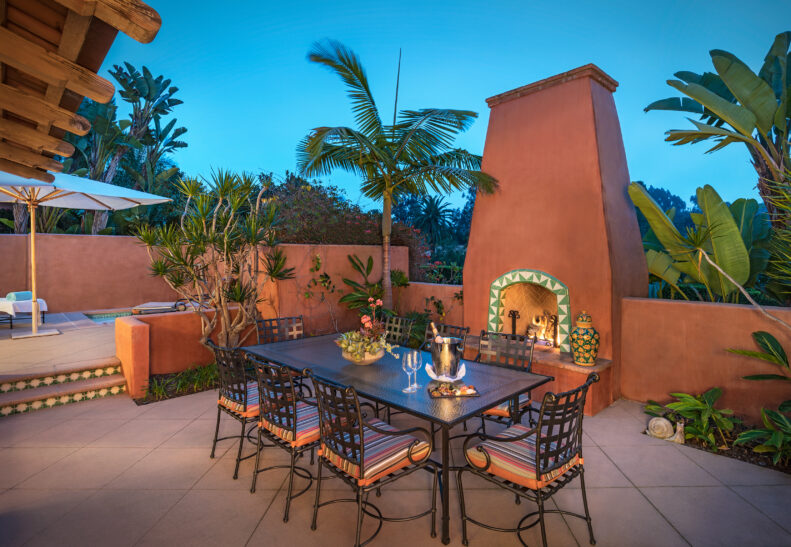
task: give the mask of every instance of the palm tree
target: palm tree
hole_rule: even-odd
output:
[[[308,55],[310,61],[323,65],[340,77],[346,86],[358,129],[343,127],[316,127],[298,145],[298,166],[302,175],[310,177],[325,175],[339,168],[362,177],[361,191],[364,196],[382,202],[382,264],[385,307],[392,308],[392,287],[390,277],[390,242],[393,201],[404,195],[426,195],[430,192],[445,193],[472,186],[487,192],[493,191],[497,180],[480,170],[481,157],[452,146],[455,136],[469,128],[478,114],[470,111],[434,108],[397,111],[397,87],[393,125],[384,124],[371,92],[365,71],[357,55],[335,40],[314,44]]]
[[[682,70],[675,75],[679,80],[668,80],[667,84],[687,96],[662,99],[647,106],[645,110],[670,110],[699,114],[700,121],[690,120],[696,128],[670,131],[666,140],[679,145],[711,140],[716,142],[707,152],[713,152],[738,141],[746,145],[758,176],[758,189],[776,226],[790,222],[776,207],[774,201],[778,195],[777,189],[791,184],[788,173],[791,168],[791,157],[789,153],[789,129],[791,125],[791,70],[788,66],[791,31],[777,34],[757,75],[733,54],[720,50],[709,51],[716,73],[706,72],[699,74]]]
[[[422,200],[419,214],[414,221],[414,226],[419,229],[433,248],[442,241],[443,237],[447,235],[450,229],[450,219],[452,212],[451,207],[447,204],[442,197],[433,195],[427,197]]]

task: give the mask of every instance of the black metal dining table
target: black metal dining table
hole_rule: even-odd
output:
[[[426,387],[431,380],[423,366],[417,373],[417,381],[423,387],[412,393],[401,392],[408,382],[398,359],[386,353],[382,359],[371,365],[363,366],[354,364],[344,359],[335,343],[336,335],[325,335],[289,341],[243,347],[246,352],[297,371],[311,369],[313,374],[325,380],[354,387],[358,394],[370,400],[425,420],[438,427],[441,433],[441,467],[442,542],[447,545],[450,541],[449,505],[450,487],[450,428],[506,401],[512,401],[510,409],[518,409],[518,396],[554,379],[554,377],[464,360],[466,371],[464,382],[475,386],[480,396],[435,399],[430,396]],[[423,363],[429,363],[431,358],[429,352],[423,352]],[[396,356],[407,348],[394,348]]]

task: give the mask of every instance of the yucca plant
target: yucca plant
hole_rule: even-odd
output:
[[[293,278],[293,268],[288,268],[282,251],[276,247],[277,205],[272,201],[261,199],[269,184],[266,179],[258,180],[251,175],[219,170],[212,173],[206,190],[198,179],[181,179],[177,185],[187,201],[179,224],[163,226],[143,225],[138,232],[138,239],[146,245],[151,259],[152,274],[161,277],[181,296],[189,301],[192,310],[200,315],[202,326],[201,343],[205,344],[215,331],[215,342],[221,346],[238,347],[257,318],[258,288],[270,280],[280,280]]]
[[[362,178],[361,192],[364,196],[382,204],[382,239],[383,301],[386,308],[391,309],[393,305],[390,271],[390,240],[392,225],[392,206],[401,196],[412,195],[425,196],[431,192],[442,193],[472,187],[488,192],[493,191],[497,180],[480,170],[481,157],[453,146],[456,136],[470,127],[477,115],[471,111],[437,108],[398,111],[394,105],[393,125],[383,123],[359,57],[352,51],[335,41],[314,44],[308,56],[309,60],[324,66],[339,76],[347,87],[357,128],[343,127],[317,127],[298,144],[298,164],[301,174],[308,176],[322,176],[340,168]]]
[[[707,152],[713,152],[734,143],[742,143],[747,147],[758,176],[758,188],[775,226],[788,223],[791,219],[775,208],[772,198],[775,194],[773,184],[789,185],[788,172],[791,168],[789,153],[789,136],[791,113],[791,85],[790,62],[791,30],[776,36],[757,75],[733,54],[722,50],[711,50],[710,54],[716,73],[708,72],[702,74],[686,71],[675,72],[676,80],[667,80],[668,85],[683,93],[687,97],[672,97],[653,102],[645,110],[668,110],[692,113],[700,116],[699,121],[691,120],[694,129],[675,129],[668,131],[667,141],[679,145],[708,141],[716,142]]]

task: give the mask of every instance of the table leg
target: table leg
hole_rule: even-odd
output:
[[[450,458],[449,435],[449,426],[443,424],[441,427],[442,453],[441,485],[442,517],[442,543],[446,545],[450,543],[450,528],[449,524],[450,520],[449,509],[450,485]]]

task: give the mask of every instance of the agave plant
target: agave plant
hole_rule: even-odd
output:
[[[680,286],[682,280],[691,280],[704,286],[710,300],[737,301],[739,285],[753,287],[760,274],[766,270],[770,254],[767,250],[770,228],[765,214],[760,213],[757,200],[739,199],[729,206],[724,203],[714,188],[708,185],[697,189],[697,197],[701,212],[691,214],[695,225],[682,234],[676,227],[668,214],[664,212],[641,184],[632,182],[628,189],[631,199],[645,216],[651,229],[646,238],[646,256],[649,272],[667,283],[683,297],[688,298]]]
[[[150,256],[152,274],[163,278],[173,290],[191,303],[191,309],[200,316],[202,325],[201,343],[205,344],[216,330],[216,343],[228,347],[238,347],[257,317],[258,287],[269,281],[293,278],[293,268],[288,268],[282,251],[276,247],[277,208],[274,202],[261,199],[268,185],[257,186],[257,178],[247,174],[238,175],[227,171],[219,170],[212,173],[207,192],[198,179],[181,179],[177,185],[186,198],[186,205],[179,224],[164,226],[143,225],[138,232],[138,237],[146,246]],[[264,247],[268,250],[262,255]]]
[[[758,176],[758,188],[775,225],[784,223],[790,220],[777,212],[772,202],[773,183],[789,184],[788,171],[791,167],[789,156],[789,121],[791,115],[791,77],[789,73],[791,32],[787,31],[777,35],[757,74],[734,55],[726,51],[716,49],[709,52],[716,72],[706,72],[699,74],[688,71],[676,72],[676,80],[668,80],[667,84],[683,93],[687,97],[672,97],[653,102],[645,110],[667,110],[687,112],[699,115],[699,121],[691,120],[694,129],[675,129],[668,132],[667,141],[680,145],[710,140],[716,142],[707,152],[719,150],[733,143],[743,143],[747,147]]]

